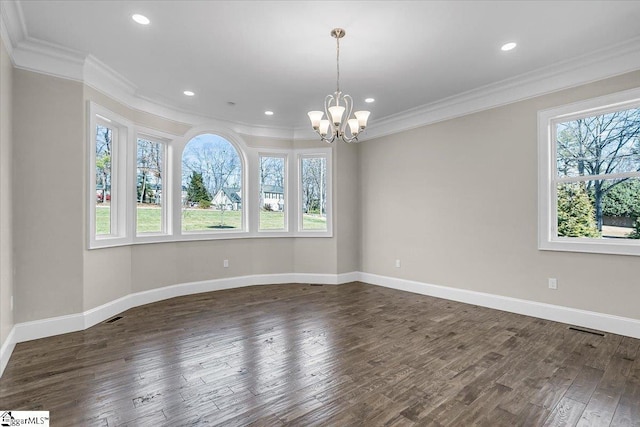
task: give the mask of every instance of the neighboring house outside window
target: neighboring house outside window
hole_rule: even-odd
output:
[[[192,136],[179,136],[141,126],[92,102],[88,102],[87,237],[89,249],[145,243],[190,240],[224,239],[254,237],[332,237],[331,178],[332,147],[288,149],[265,147],[259,148],[247,146],[237,135],[222,136],[211,132],[198,133],[194,128]]]
[[[259,154],[259,231],[265,231],[286,230],[288,226],[287,221],[287,206],[285,196],[285,190],[287,182],[286,176],[288,171],[287,164],[288,155],[281,153]]]
[[[192,138],[186,145],[182,154],[182,186],[186,188],[187,196],[182,211],[182,230],[187,232],[220,231],[244,231],[242,208],[243,192],[242,188],[243,162],[236,147],[229,141],[218,135],[206,133]]]

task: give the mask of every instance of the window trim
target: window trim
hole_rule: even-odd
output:
[[[219,129],[213,126],[196,126],[183,135],[171,134],[142,126],[92,101],[87,101],[86,158],[87,163],[86,176],[86,242],[89,250],[102,248],[151,243],[252,238],[333,237],[333,180],[332,157],[334,151],[332,147],[324,147],[296,149],[290,145],[271,149],[268,144],[248,145],[237,135],[231,131]],[[226,230],[183,232],[182,227],[181,185],[182,181],[182,155],[187,143],[197,136],[206,133],[217,135],[227,140],[236,150],[242,162],[242,230]],[[165,167],[163,182],[164,233],[137,233],[137,143],[138,137],[163,143]],[[95,233],[96,223],[95,166],[96,128],[101,116],[107,119],[109,125],[118,129],[118,138],[114,143],[112,165],[112,179],[117,188],[117,201],[113,192],[115,222],[113,235],[96,237]],[[300,230],[302,207],[301,209],[300,156],[321,156],[327,159],[327,230]],[[282,230],[260,230],[258,202],[259,192],[259,159],[261,155],[285,158],[285,218],[286,228]]]
[[[171,181],[171,162],[169,156],[169,147],[171,142],[170,135],[143,127],[136,127],[134,135],[134,144],[132,145],[133,177],[136,190],[132,193],[133,197],[133,206],[132,225],[134,239],[139,240],[147,240],[156,241],[158,237],[170,236],[172,233],[171,210],[170,208],[172,200]],[[147,232],[139,233],[137,229],[137,149],[138,139],[142,139],[153,142],[162,144],[162,161],[163,165],[162,188],[162,202],[161,206],[162,228],[162,232]]]
[[[625,255],[640,255],[640,241],[633,239],[604,239],[565,237],[557,236],[557,182],[584,181],[584,177],[557,178],[556,145],[555,124],[562,122],[587,116],[607,113],[616,110],[640,107],[640,88],[638,88],[538,111],[538,249],[543,250]],[[625,176],[638,176],[635,172],[627,173],[606,175],[610,178],[615,178],[620,175]]]
[[[175,145],[174,158],[175,158],[173,170],[176,178],[173,179],[172,186],[175,194],[180,195],[179,202],[177,197],[172,205],[173,219],[173,231],[172,240],[206,240],[225,239],[243,237],[247,237],[250,228],[249,221],[249,211],[253,205],[248,197],[249,193],[248,185],[249,181],[248,171],[250,163],[248,160],[248,147],[237,138],[226,133],[207,128],[205,129],[197,129],[187,133],[184,137],[179,139]],[[242,169],[241,174],[241,195],[242,199],[241,222],[241,229],[237,230],[204,230],[186,231],[182,229],[182,205],[181,201],[182,183],[182,158],[184,150],[190,141],[199,136],[206,134],[210,134],[221,137],[231,144],[236,151],[240,159]]]
[[[128,168],[127,147],[132,136],[131,130],[132,124],[124,118],[95,103],[90,102],[88,106],[89,123],[88,132],[89,150],[87,199],[88,204],[87,215],[88,219],[87,230],[89,248],[94,248],[123,245],[128,243],[130,233],[127,228],[130,223],[127,217],[127,202],[130,190],[129,179],[126,172]],[[117,130],[112,145],[111,178],[112,182],[110,194],[111,214],[111,235],[96,235],[96,197],[95,193],[96,183],[96,161],[95,157],[96,143],[96,129],[99,124],[107,125]]]
[[[261,187],[259,168],[260,170],[260,161],[261,157],[270,157],[283,159],[284,165],[284,176],[283,189],[284,193],[283,197],[284,203],[284,229],[260,229],[260,212],[261,206],[257,206],[256,212],[257,216],[255,223],[255,232],[259,235],[265,235],[265,237],[290,236],[290,232],[291,228],[290,221],[292,209],[292,204],[289,196],[293,193],[290,190],[290,162],[291,156],[289,151],[274,149],[268,149],[260,148],[257,153],[257,167],[256,174],[258,198],[259,200],[260,185]]]
[[[326,148],[321,148],[303,149],[295,150],[296,168],[296,184],[297,188],[296,195],[296,214],[295,235],[306,237],[333,237],[333,185],[332,150],[331,146]],[[302,202],[303,198],[301,180],[302,182],[302,158],[326,158],[326,200],[327,224],[326,230],[305,230],[302,228],[303,220],[303,216]]]

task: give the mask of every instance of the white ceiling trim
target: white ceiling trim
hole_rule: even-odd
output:
[[[469,91],[422,106],[373,121],[366,131],[366,139],[384,136],[500,106],[611,77],[640,69],[640,38],[634,38],[616,46],[604,49],[545,68],[539,69]]]
[[[25,26],[19,2],[8,2],[2,1],[1,35],[14,64],[18,68],[82,82],[130,107],[169,119],[199,126],[214,126],[229,129],[237,133],[263,137],[302,140],[314,139],[315,135],[310,128],[290,128],[257,126],[245,123],[231,122],[180,109],[139,93],[135,84],[93,56],[30,37]],[[361,140],[384,136],[442,121],[556,91],[573,87],[609,77],[640,69],[640,38],[635,38],[613,47],[609,47],[550,67],[534,70],[516,77],[485,86],[429,104],[382,118],[374,118]]]
[[[131,97],[135,96],[137,90],[137,86],[113,69],[92,55],[88,55],[83,64],[83,81],[98,90],[107,94],[118,94],[122,97]],[[92,84],[92,82],[98,82],[98,84]]]
[[[18,68],[53,76],[78,81],[85,81],[83,69],[86,56],[79,52],[74,51],[33,38],[28,37],[18,42],[13,48],[13,58],[15,66]]]
[[[15,2],[3,1],[0,4],[0,35],[5,43],[7,50],[13,61],[13,57],[12,55],[13,49],[19,40],[26,38],[26,27],[21,9]]]
[[[13,46],[10,41],[9,34],[5,24],[4,13],[3,9],[0,13],[1,17],[0,22],[0,39],[2,39],[6,49],[12,62],[13,62]],[[0,3],[0,8],[2,7],[3,3]]]

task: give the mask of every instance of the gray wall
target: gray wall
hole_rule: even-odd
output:
[[[2,89],[3,108],[7,102],[6,91],[14,90],[13,103],[2,111],[2,164],[0,208],[2,223],[2,340],[15,323],[81,312],[131,293],[192,281],[249,275],[291,272],[329,274],[361,271],[637,318],[640,293],[637,280],[640,263],[639,257],[537,251],[537,161],[536,118],[537,110],[634,87],[640,79],[639,72],[497,108],[355,145],[336,144],[334,151],[334,238],[247,239],[162,243],[86,251],[86,100],[93,100],[123,116],[152,128],[183,135],[192,126],[133,110],[80,83],[21,70],[6,71],[6,54],[3,50]],[[244,135],[245,142],[252,146],[306,147],[318,142],[261,139]],[[12,321],[5,308],[13,286],[15,294],[15,315]],[[13,185],[9,185],[6,152],[13,147]],[[558,277],[559,289],[554,292],[547,289],[546,277]],[[11,284],[11,229],[14,236],[13,264],[16,273]],[[7,204],[13,206],[13,227],[6,209]],[[230,268],[223,269],[221,259],[230,259]],[[400,270],[394,267],[395,258],[403,261]]]
[[[14,68],[13,83],[13,165],[14,265],[15,322],[21,322],[81,312],[83,307],[83,234],[84,220],[85,150],[83,99],[83,86],[79,83]]]
[[[335,216],[334,230],[350,227],[357,231],[344,231],[346,238],[267,238],[161,243],[86,250],[86,178],[87,174],[86,101],[91,100],[141,125],[182,136],[192,127],[188,124],[171,121],[124,106],[103,94],[79,83],[22,70],[14,70],[14,159],[15,165],[14,196],[11,201],[15,210],[15,255],[16,323],[85,311],[129,294],[180,283],[249,275],[301,272],[319,274],[332,274],[358,270],[358,243],[351,238],[360,232],[353,226],[351,213],[357,211],[357,201],[351,194],[357,178],[357,158],[355,148],[344,149],[344,158],[334,164],[334,203],[343,207]],[[250,145],[256,147],[294,147],[293,141],[265,139],[240,135]],[[348,186],[336,186],[336,181],[352,180]],[[222,268],[222,259],[229,259],[230,268]],[[318,142],[294,145],[309,147]]]
[[[0,39],[0,347],[4,344],[14,324],[13,313],[11,309],[11,299],[13,295],[13,255],[12,251],[13,239],[12,216],[12,70],[12,65],[3,41]]]
[[[640,81],[640,71],[595,83],[492,109],[366,142],[360,145],[362,232],[362,271],[370,273],[477,291],[640,319],[640,257],[541,251],[537,250],[537,116],[539,110],[636,87]],[[558,291],[548,290],[547,281],[551,277],[558,278]],[[395,268],[395,259],[401,259],[401,269]]]

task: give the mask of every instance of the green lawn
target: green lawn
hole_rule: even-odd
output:
[[[309,214],[303,214],[303,230],[326,230],[327,225],[326,224],[326,218],[319,215]]]
[[[230,230],[240,228],[241,224],[241,211],[226,211],[222,212],[211,209],[184,209],[182,215],[183,231],[197,231]],[[161,232],[161,217],[159,208],[139,206],[137,212],[137,232]],[[260,211],[260,226],[262,230],[279,230],[283,228],[285,215],[281,212]],[[98,205],[96,210],[97,234],[110,234],[110,205]],[[304,215],[303,216],[303,230],[326,230],[326,218],[316,215]]]

